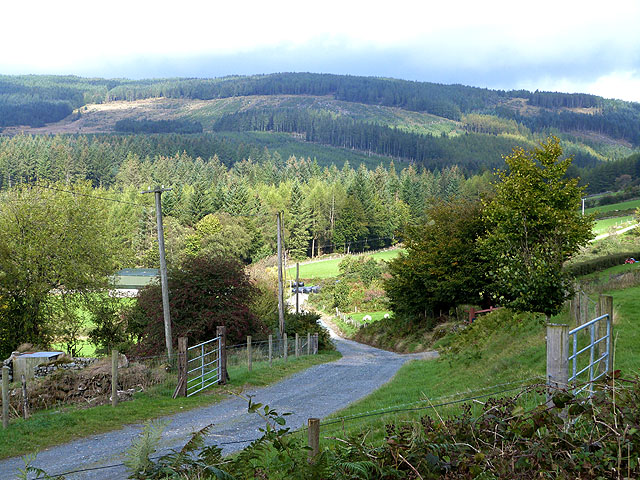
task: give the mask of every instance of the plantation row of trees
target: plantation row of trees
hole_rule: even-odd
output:
[[[509,153],[516,144],[524,142],[533,146],[533,142],[528,141],[521,137],[474,133],[452,137],[423,135],[385,126],[327,114],[296,109],[279,108],[266,110],[250,110],[224,116],[216,122],[213,128],[217,131],[265,131],[299,133],[304,135],[306,141],[375,153],[376,154],[416,162],[428,169],[435,169],[454,164],[458,165],[470,173],[498,167],[501,163],[501,157]],[[597,163],[596,159],[587,155],[580,159],[579,166]],[[479,119],[475,117],[477,125]]]

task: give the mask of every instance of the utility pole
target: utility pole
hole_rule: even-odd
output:
[[[278,300],[279,322],[279,334],[282,339],[285,332],[284,303],[283,288],[283,276],[282,253],[282,229],[281,212],[278,212],[277,217],[277,244],[278,266]]]
[[[165,340],[169,362],[172,358],[172,332],[169,305],[167,270],[165,256],[164,236],[162,219],[161,196],[162,192],[169,191],[172,189],[163,187],[150,188],[140,193],[155,193],[155,200],[157,227],[160,261],[160,272],[162,293],[163,311],[165,334]]]

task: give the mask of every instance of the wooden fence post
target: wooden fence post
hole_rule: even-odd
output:
[[[2,371],[2,416],[3,428],[8,428],[9,420],[9,366],[3,366]]]
[[[614,369],[613,360],[614,356],[613,347],[614,346],[613,339],[613,333],[614,329],[613,324],[613,297],[608,295],[601,295],[599,299],[599,310],[601,315],[609,314],[610,323],[610,335],[607,341],[599,343],[599,355],[602,356],[608,348],[609,354],[609,358],[607,363],[601,366],[603,372],[608,363],[607,374],[611,374]],[[598,339],[606,335],[606,324],[602,322],[598,322],[599,326]]]
[[[295,335],[295,354],[296,360],[299,356],[299,335],[297,332]]]
[[[309,331],[307,334],[307,355],[310,355],[311,349],[311,334]]]
[[[573,297],[570,301],[570,317],[573,321],[575,326],[579,326],[580,316],[580,292],[576,291]]]
[[[309,463],[314,463],[317,456],[320,450],[319,436],[320,418],[308,418],[308,445],[310,448],[308,455],[308,459]]]
[[[116,407],[118,402],[117,390],[118,374],[118,352],[116,349],[112,349],[112,379],[111,383],[112,407]]]
[[[229,379],[227,368],[226,345],[226,326],[217,326],[216,330],[216,334],[220,339],[219,347],[220,349],[220,380],[218,384],[225,385]]]
[[[580,320],[578,325],[584,325],[589,320],[588,315],[589,298],[583,291],[580,296]]]
[[[29,419],[28,400],[27,384],[26,380],[25,375],[21,375],[22,393],[22,401],[23,415],[24,419]]]
[[[549,404],[553,390],[558,389],[566,389],[568,386],[568,366],[569,346],[568,325],[560,324],[547,324],[547,363],[546,368],[547,384],[549,388],[547,398]]]
[[[286,331],[283,335],[283,348],[284,360],[287,361],[288,355],[288,343]]]
[[[188,337],[178,337],[178,384],[174,395],[174,399],[178,396],[185,397],[187,396],[187,388],[188,378],[187,371],[188,360],[187,356],[188,348]]]
[[[251,372],[252,370],[252,338],[251,336],[247,336],[247,359],[248,371]]]
[[[272,335],[269,335],[268,340],[268,353],[269,367],[273,366],[272,365],[273,347],[273,339]]]
[[[313,337],[314,338],[313,345],[313,351],[314,355],[318,353],[318,347],[319,349],[318,340],[318,333],[315,333]]]

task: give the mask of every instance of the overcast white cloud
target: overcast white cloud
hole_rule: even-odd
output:
[[[176,2],[137,0],[103,2],[70,0],[60,2],[25,0],[3,5],[3,27],[0,31],[0,73],[47,73],[110,77],[211,76],[289,71],[307,71],[372,75],[509,89],[518,88],[590,92],[605,96],[640,101],[640,2],[562,1],[541,0],[536,2],[484,1],[433,2],[398,0],[394,2],[327,0],[322,2],[274,1],[217,2],[193,0]]]

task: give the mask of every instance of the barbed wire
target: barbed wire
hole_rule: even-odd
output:
[[[536,376],[528,379],[504,383],[482,388],[474,391],[478,392],[512,384],[519,384],[519,386],[495,392],[444,402],[417,407],[409,408],[397,408],[425,402],[430,400],[426,399],[406,404],[395,405],[392,409],[387,409],[376,411],[366,412],[361,414],[345,417],[340,417],[320,424],[320,426],[327,426],[373,416],[382,415],[389,413],[398,413],[431,409],[473,401],[518,390],[522,388],[522,384],[531,380],[539,380],[544,378],[540,376]],[[127,466],[123,463],[98,467],[91,467],[84,469],[79,469],[58,474],[52,477],[63,477],[72,474],[85,472]],[[235,445],[253,442],[263,437],[257,437],[255,438],[224,442],[215,442],[218,446],[229,445]],[[453,395],[441,397],[434,400],[439,400],[453,397],[460,394],[453,394]],[[162,457],[163,455],[150,456],[150,460],[156,460]],[[298,433],[299,431],[289,431],[284,435],[292,435]],[[302,428],[300,431],[303,431],[307,428]]]
[[[383,409],[375,410],[349,416],[335,418],[319,425],[324,426],[367,417],[382,415],[389,413],[394,413],[410,411],[414,411],[444,406],[471,401],[495,395],[500,395],[504,393],[521,389],[524,383],[533,380],[543,380],[543,377],[532,377],[531,379],[519,381],[509,382],[479,389],[473,392],[478,392],[485,391],[512,384],[518,384],[517,387],[502,390],[497,392],[493,392],[480,395],[476,395],[455,400],[433,404],[432,401],[440,401],[449,398],[453,398],[463,393],[440,397],[433,399],[426,398],[421,400],[405,404],[396,405]],[[418,407],[411,406],[426,402],[430,402],[429,405]]]

